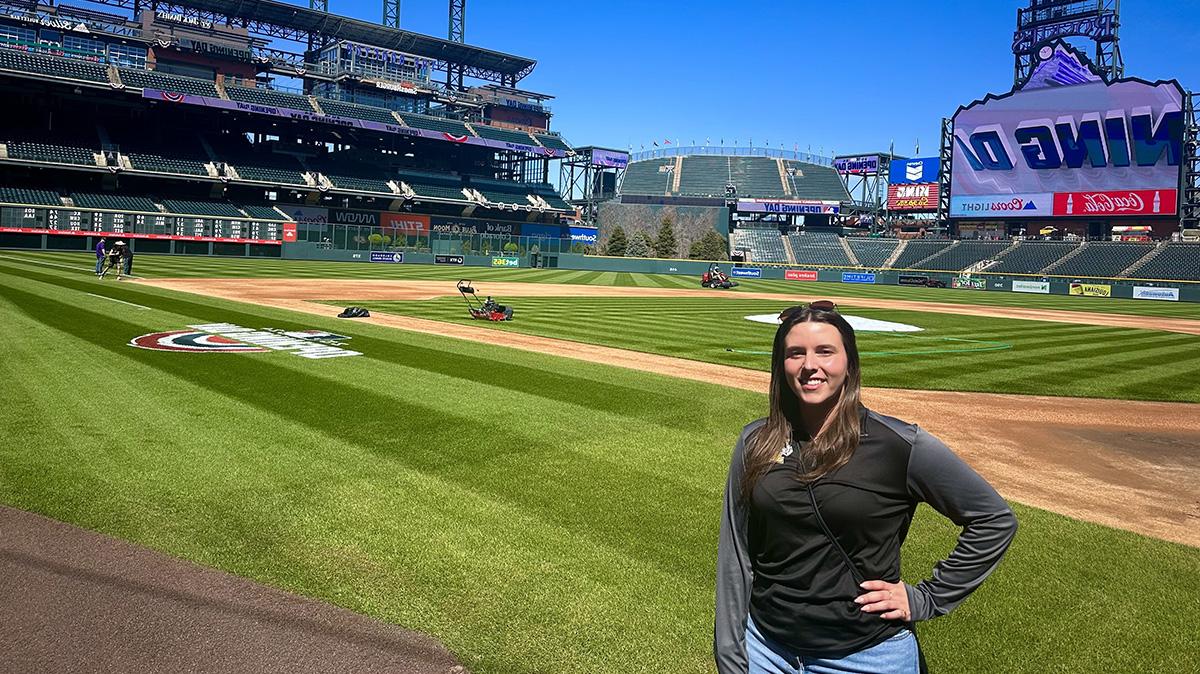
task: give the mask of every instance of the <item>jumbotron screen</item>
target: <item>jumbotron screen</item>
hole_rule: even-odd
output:
[[[954,116],[951,215],[957,217],[1132,216],[1170,215],[1175,213],[1182,157],[1183,115],[1183,90],[1175,81],[1151,83],[1130,78],[1106,83],[1061,43],[1056,49],[1043,48],[1040,63],[1024,87],[998,97],[990,95],[961,109]]]

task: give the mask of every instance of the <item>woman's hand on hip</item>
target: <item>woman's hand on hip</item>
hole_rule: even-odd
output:
[[[880,613],[881,618],[891,620],[911,621],[911,614],[906,586],[903,582],[891,583],[880,580],[870,580],[862,582],[860,587],[868,591],[853,600],[860,605],[862,611],[872,613]]]

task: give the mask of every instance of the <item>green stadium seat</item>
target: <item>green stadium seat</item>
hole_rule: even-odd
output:
[[[63,206],[62,201],[57,192],[47,190],[6,187],[0,187],[0,203],[22,206],[26,205],[37,206]]]
[[[225,89],[226,93],[231,100],[252,104],[256,104],[313,113],[317,112],[307,97],[297,94],[262,88],[254,88],[231,85],[226,84]]]
[[[412,113],[404,113],[398,113],[407,126],[446,133],[456,136],[474,136],[462,122]]]
[[[29,141],[20,141],[7,144],[9,158],[22,160],[86,166],[97,166],[95,156],[96,152],[88,148],[79,146]]]
[[[215,98],[219,97],[214,81],[157,72],[158,71],[121,68],[119,73],[122,83],[128,87],[143,89],[156,89],[169,92],[191,94]]]
[[[226,202],[185,200],[177,199],[163,199],[162,203],[169,213],[183,215],[242,218],[247,217],[234,206]]]
[[[861,266],[871,268],[882,268],[887,259],[893,254],[899,242],[897,239],[879,239],[859,237],[847,237],[847,241],[859,262]]]
[[[76,207],[82,208],[108,210],[128,212],[159,213],[159,209],[150,198],[142,196],[132,196],[108,193],[72,193],[71,198]]]
[[[389,110],[381,108],[332,100],[321,98],[318,103],[327,115],[345,118],[356,119],[388,124],[398,125],[397,121]]]
[[[480,123],[475,123],[471,125],[480,137],[498,141],[532,146],[536,144],[528,133],[499,128]]]
[[[0,47],[0,70],[30,73],[56,78],[96,83],[109,83],[107,68],[101,64],[74,58],[65,58],[31,53]]]

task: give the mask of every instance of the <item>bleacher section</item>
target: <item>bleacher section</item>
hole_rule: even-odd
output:
[[[103,193],[77,193],[71,193],[71,198],[76,207],[83,208],[133,212],[154,213],[161,212],[151,199],[143,196],[132,196]]]
[[[894,251],[899,242],[895,239],[877,239],[848,237],[847,241],[862,267],[881,268]]]
[[[527,145],[535,145],[532,139],[527,133],[492,127],[481,123],[471,124],[474,129],[480,137],[499,141]]]
[[[1024,241],[999,261],[998,265],[987,268],[987,272],[1004,273],[1037,274],[1054,262],[1063,257],[1080,245],[1078,242],[1044,242]]]
[[[679,195],[714,197],[725,197],[725,187],[731,178],[730,157],[718,156],[685,156],[682,161],[679,188]]]
[[[1101,277],[1115,277],[1153,249],[1156,244],[1150,243],[1120,242],[1108,242],[1100,241],[1090,243],[1078,254],[1050,272],[1055,275]]]
[[[228,96],[231,100],[247,103],[264,105],[307,112],[316,112],[306,96],[268,89],[236,86],[226,84],[225,89]]]
[[[952,243],[948,240],[933,240],[929,241],[917,240],[911,240],[891,267],[898,269],[906,269],[913,268],[916,263],[931,256]]]
[[[548,148],[566,151],[570,151],[573,149],[568,145],[559,137],[554,135],[534,134],[538,141],[544,146]]]
[[[202,176],[208,177],[208,172],[205,167],[206,159],[199,153],[187,153],[180,148],[180,155],[165,156],[158,154],[131,152],[124,154],[129,158],[131,166],[136,170],[175,174]]]
[[[732,179],[738,188],[738,196],[744,198],[785,197],[776,159],[765,157],[729,157],[729,169]],[[685,159],[685,179],[687,175]]]
[[[674,166],[674,159],[654,159],[629,163],[621,187],[621,194],[663,196],[670,190],[673,173],[668,171],[661,171],[659,167]]]
[[[57,192],[48,190],[0,187],[0,203],[20,205],[31,205],[62,206],[62,201]]]
[[[735,250],[750,250],[750,262],[761,263],[788,263],[787,251],[784,247],[782,236],[777,228],[762,228],[740,227],[733,230],[732,235],[733,239],[732,243]]]
[[[533,184],[531,193],[541,197],[544,200],[553,208],[565,210],[575,210],[572,206],[563,199],[554,186],[547,183],[541,184]]]
[[[1173,242],[1167,245],[1159,254],[1131,275],[1137,278],[1182,280],[1191,280],[1200,281],[1200,244]]]
[[[530,185],[472,177],[467,185],[478,191],[487,199],[493,202],[509,204],[513,203],[524,206],[530,205],[525,196],[531,193]]]
[[[365,162],[352,155],[330,155],[316,158],[309,163],[339,189],[388,194],[394,194],[386,181],[390,178],[389,172],[382,168]]]
[[[155,71],[121,68],[119,73],[122,83],[128,87],[143,89],[156,89],[169,92],[184,93],[217,98],[219,95],[213,81],[161,73]]]
[[[793,254],[797,263],[827,266],[850,266],[852,262],[848,258],[837,234],[826,232],[807,231],[788,234]],[[778,171],[775,177],[778,181]]]
[[[29,73],[58,78],[105,84],[109,83],[107,69],[100,64],[73,58],[62,58],[29,53],[6,48],[0,48],[0,69]]]
[[[974,264],[994,257],[999,253],[1012,245],[1012,241],[971,241],[963,240],[956,246],[951,247],[921,265],[921,268],[950,271],[961,271]]]
[[[303,186],[307,185],[303,177],[304,169],[297,159],[289,155],[266,152],[260,153],[248,153],[231,156],[227,161],[236,171],[243,180],[263,182],[279,185],[296,185]]]
[[[784,161],[787,168],[792,169],[789,179],[792,191],[791,199],[835,200],[839,201],[851,199],[841,179],[836,172],[830,167],[796,161]]]
[[[85,147],[55,143],[33,142],[9,142],[7,146],[9,158],[30,161],[72,164],[87,166],[97,166],[93,150]]]
[[[249,217],[260,220],[286,221],[288,218],[282,215],[271,206],[253,205],[239,204],[236,206]]]
[[[411,127],[447,133],[456,136],[473,136],[462,122],[411,113],[402,113],[401,117],[407,125]]]
[[[173,199],[163,199],[161,203],[170,213],[205,216],[245,218],[245,216],[234,206],[226,202],[181,200]]]
[[[339,117],[364,120],[395,125],[399,124],[390,111],[386,109],[326,99],[319,99],[319,104],[326,114]]]
[[[419,196],[465,201],[467,199],[462,192],[463,185],[459,177],[442,174],[428,174],[420,172],[406,172],[399,174],[398,179],[409,185]]]

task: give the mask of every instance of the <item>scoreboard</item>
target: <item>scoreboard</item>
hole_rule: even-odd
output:
[[[0,207],[0,232],[90,236],[121,236],[129,238],[146,238],[191,241],[268,244],[281,244],[282,222],[264,220],[170,215],[166,214],[106,212],[59,208],[17,207]]]

